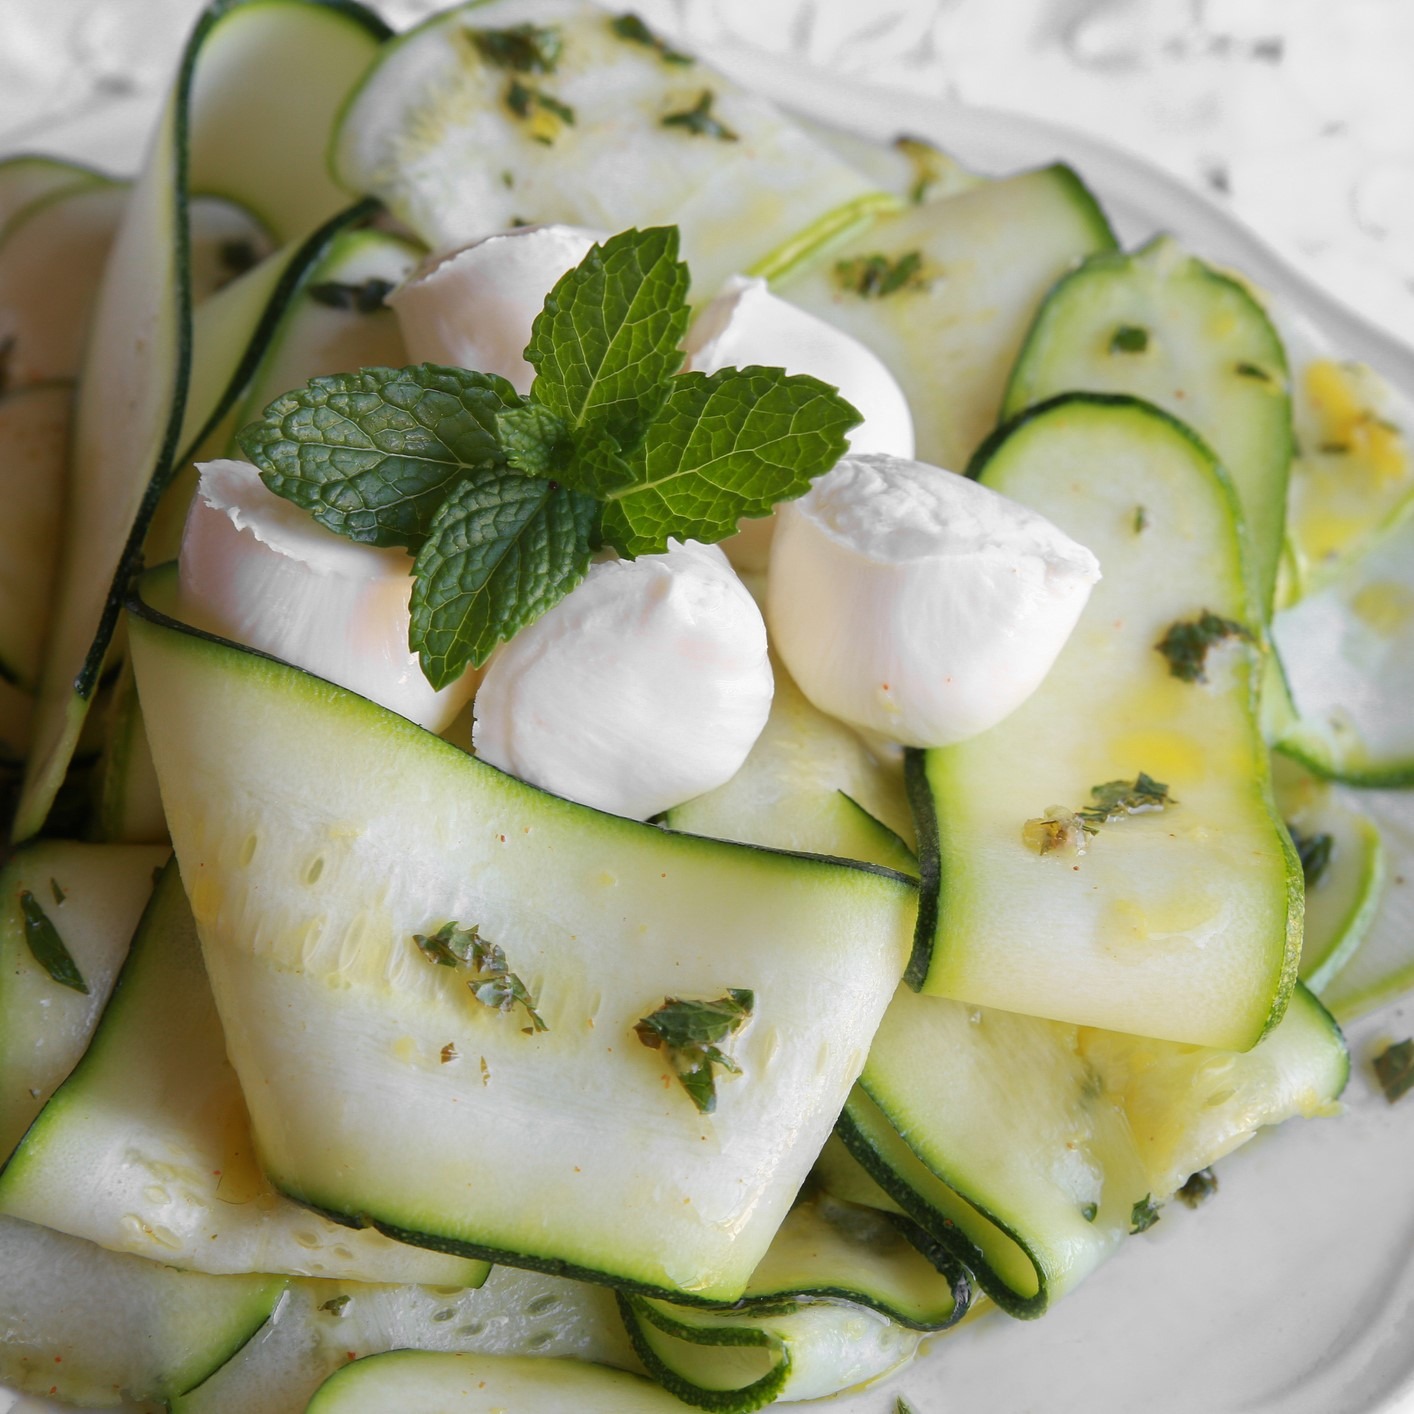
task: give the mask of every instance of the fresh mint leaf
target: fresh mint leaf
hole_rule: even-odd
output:
[[[610,23],[614,33],[622,39],[653,49],[664,63],[679,65],[691,65],[694,61],[691,56],[672,49],[635,13],[623,13],[613,18]]]
[[[56,928],[30,890],[22,890],[19,895],[25,939],[32,956],[54,982],[86,995],[89,989],[78,967]]]
[[[573,451],[563,420],[552,410],[540,404],[527,401],[524,405],[503,411],[498,418],[499,439],[509,468],[528,476],[554,479]]]
[[[1115,780],[1092,787],[1090,791],[1093,804],[1078,811],[1077,815],[1087,828],[1111,822],[1130,815],[1164,810],[1166,806],[1178,803],[1169,793],[1167,784],[1157,781],[1141,770],[1133,781]]]
[[[580,265],[564,275],[551,291],[535,321],[525,357],[537,372],[531,399],[559,414],[573,434],[592,424],[609,433],[622,449],[639,443],[645,427],[663,405],[671,376],[680,368],[683,356],[678,346],[688,325],[688,268],[678,259],[679,235],[676,226],[625,231],[592,248]]]
[[[767,516],[776,503],[803,495],[814,478],[829,470],[847,450],[847,432],[861,421],[858,412],[831,387],[807,375],[786,376],[779,368],[724,369],[711,375],[692,372],[673,379],[665,406],[646,430],[638,483],[607,494],[603,522],[603,538],[629,557],[665,551],[668,537],[716,542],[733,533],[740,518]]]
[[[1207,681],[1206,666],[1208,654],[1215,645],[1230,637],[1251,641],[1253,635],[1244,625],[1213,613],[1205,609],[1196,620],[1174,622],[1154,647],[1167,660],[1171,675],[1189,683]]]
[[[497,418],[504,409],[521,405],[512,385],[495,375],[425,364],[401,369],[373,368],[316,379],[270,403],[259,420],[242,430],[237,440],[272,492],[306,509],[325,527],[347,539],[383,546],[402,546],[416,553],[426,539],[435,516],[450,489],[469,474],[502,467],[504,460],[497,433]]]
[[[750,990],[733,988],[716,1001],[667,998],[661,1006],[635,1024],[635,1034],[646,1047],[665,1050],[676,1076],[700,1113],[713,1113],[716,1103],[714,1066],[736,1075],[741,1069],[718,1045],[737,1033],[750,1017],[754,1006],[754,995]]]
[[[500,1012],[509,1013],[517,1004],[523,1007],[532,1024],[530,1031],[544,1031],[549,1029],[538,1011],[535,998],[509,966],[505,953],[499,945],[481,938],[478,925],[467,927],[449,921],[432,935],[414,934],[414,941],[426,957],[436,964],[460,968],[472,972],[466,984],[478,1002]],[[444,1048],[443,1061],[449,1060]]]
[[[1393,1103],[1414,1088],[1414,1039],[1407,1039],[1388,1045],[1373,1061],[1374,1071],[1388,1102]]]
[[[566,484],[601,501],[613,494],[635,484],[639,480],[638,470],[623,456],[616,440],[606,431],[591,429],[582,434],[568,462],[563,466],[560,479]]]
[[[1130,1233],[1136,1234],[1146,1231],[1160,1221],[1160,1204],[1155,1202],[1151,1194],[1147,1194],[1132,1206]]]
[[[424,676],[438,690],[456,679],[469,663],[480,667],[497,644],[548,610],[584,578],[590,558],[589,537],[596,509],[595,501],[567,488],[509,471],[490,471],[460,483],[448,494],[414,563],[409,646],[418,654]]]
[[[562,38],[558,29],[552,26],[538,26],[527,22],[499,29],[470,29],[466,32],[479,55],[490,65],[519,73],[554,73],[563,47]]]
[[[718,119],[713,112],[715,95],[709,88],[702,91],[693,107],[666,115],[661,120],[661,126],[681,129],[693,135],[707,137],[726,142],[739,142],[739,135]]]

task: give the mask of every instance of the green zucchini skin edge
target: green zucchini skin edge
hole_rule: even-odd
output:
[[[942,886],[941,871],[942,867],[936,803],[927,777],[926,752],[917,748],[906,748],[904,762],[905,790],[915,825],[919,874],[919,905],[912,952],[903,979],[913,991],[921,991],[929,971],[937,928]]]
[[[1085,259],[1094,259],[1119,250],[1118,238],[1101,204],[1074,168],[1066,162],[1054,162],[1043,169],[1054,173],[1071,197],[1075,206],[1085,214],[1099,248],[1095,254]]]
[[[1277,741],[1272,749],[1293,760],[1321,779],[1351,786],[1372,789],[1399,789],[1414,786],[1414,760],[1381,768],[1364,769],[1356,768],[1342,768],[1328,760],[1305,750],[1295,742]]]

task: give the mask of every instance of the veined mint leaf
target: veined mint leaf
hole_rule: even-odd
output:
[[[664,552],[668,537],[716,542],[733,533],[740,518],[765,516],[776,503],[798,497],[845,453],[848,431],[862,421],[858,412],[831,387],[807,375],[786,376],[779,368],[725,369],[711,375],[691,373],[673,378],[667,403],[649,426],[642,449],[638,484],[607,494],[602,528],[605,540],[628,556]]]
[[[504,465],[497,433],[497,415],[522,401],[507,381],[495,375],[425,364],[401,369],[376,368],[318,378],[270,403],[259,420],[242,430],[237,439],[271,491],[309,510],[316,520],[344,538],[377,545],[419,550],[449,489],[469,474]]]
[[[619,445],[608,432],[591,430],[582,434],[568,461],[562,468],[558,478],[564,483],[600,501],[615,492],[631,486],[638,480],[638,472],[621,453]]]
[[[700,1113],[712,1113],[716,1105],[714,1066],[734,1075],[741,1072],[735,1060],[717,1044],[732,1038],[750,1018],[754,1007],[754,993],[747,989],[732,988],[713,1002],[668,997],[656,1010],[638,1021],[634,1031],[641,1043],[652,1049],[663,1049],[678,1079]]]
[[[535,321],[524,356],[538,371],[530,397],[560,415],[575,433],[591,424],[606,430],[624,450],[640,441],[645,425],[664,403],[670,377],[680,368],[683,356],[678,347],[688,322],[688,268],[678,260],[679,237],[676,226],[626,231],[593,248],[577,268],[566,273],[551,291]]]
[[[19,895],[26,943],[35,960],[56,983],[87,995],[89,990],[77,965],[55,926],[29,890],[22,890]]]
[[[528,476],[554,479],[562,463],[568,459],[571,451],[564,422],[555,411],[527,400],[523,405],[503,411],[498,418],[499,437],[508,468]]]
[[[441,507],[414,564],[409,647],[418,653],[424,675],[438,689],[454,681],[470,662],[479,667],[497,644],[548,610],[584,578],[590,558],[589,537],[596,510],[595,501],[554,483],[503,470],[482,472],[454,488]]]

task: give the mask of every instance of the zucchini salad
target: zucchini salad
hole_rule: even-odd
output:
[[[353,0],[214,0],[198,22],[132,178],[31,154],[0,161],[0,464],[9,508],[0,607],[0,744],[11,818],[0,931],[0,1388],[64,1403],[213,1413],[753,1410],[782,1400],[927,1414],[941,1369],[999,1327],[1039,1337],[1053,1307],[1119,1252],[1137,1269],[1224,1183],[1224,1157],[1266,1127],[1302,1116],[1341,1144],[1346,1083],[1393,1102],[1414,1085],[1414,1040],[1392,1029],[1351,1050],[1340,1029],[1414,986],[1414,489],[1408,404],[1250,282],[1165,234],[1125,251],[1083,178],[1063,164],[984,178],[917,137],[873,146],[789,116],[625,13],[580,0],[478,0],[397,35]]]

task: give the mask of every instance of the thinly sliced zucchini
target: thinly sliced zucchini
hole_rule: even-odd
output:
[[[36,687],[48,626],[55,555],[59,536],[73,399],[73,388],[65,382],[24,387],[0,397],[0,492],[6,511],[0,526],[0,676],[30,692]]]
[[[45,841],[16,851],[0,876],[0,1162],[5,1158],[83,1053],[104,1006],[152,887],[152,875],[170,852],[161,847],[98,845]],[[27,891],[51,921],[87,989],[86,993],[58,984],[34,956],[27,941],[20,896]]]
[[[311,1205],[425,1244],[707,1301],[738,1297],[807,1172],[860,1065],[905,955],[917,897],[910,883],[885,871],[677,835],[575,806],[505,776],[373,704],[285,665],[199,634],[134,603],[131,644],[162,791],[233,1061],[249,1104],[262,1163],[276,1185]],[[639,1042],[634,1027],[671,997],[712,1000],[737,987],[754,992],[752,1020],[727,1043],[740,1075],[720,1075],[716,1113],[700,1114],[663,1054]],[[413,941],[448,924],[482,928],[535,999],[546,1030],[478,1003],[453,968],[432,966]],[[145,593],[171,600],[173,575],[149,579]]]
[[[35,1395],[53,1395],[83,1405],[112,1406],[130,1401],[164,1400],[196,1385],[234,1354],[268,1317],[284,1287],[283,1279],[261,1276],[219,1278],[180,1271],[135,1257],[109,1252],[82,1240],[0,1215],[0,1332],[0,1381]]]
[[[302,1414],[321,1382],[350,1360],[399,1349],[486,1355],[558,1357],[634,1369],[636,1361],[612,1293],[605,1288],[498,1266],[481,1288],[460,1291],[422,1286],[371,1287],[350,1283],[298,1280],[262,1330],[224,1367],[170,1407],[175,1414]]]
[[[997,181],[939,203],[929,203],[879,218],[870,228],[832,250],[830,259],[781,284],[779,293],[860,340],[883,360],[903,388],[913,416],[919,459],[960,472],[996,421],[1008,375],[1033,316],[1050,286],[1081,257],[1114,247],[1114,236],[1093,197],[1069,167],[1053,166]],[[877,257],[906,275],[890,293],[859,294],[861,264]],[[918,262],[911,278],[903,261]]]
[[[812,706],[777,659],[773,659],[775,690],[767,723],[741,768],[725,785],[670,810],[665,821],[673,829],[751,844],[835,855],[916,874],[916,863],[902,835],[913,833],[899,770],[877,759],[854,731]]]
[[[1360,793],[1358,802],[1373,820],[1393,865],[1368,932],[1349,960],[1322,988],[1321,999],[1341,1021],[1353,1020],[1414,986],[1414,874],[1407,862],[1414,859],[1414,790],[1374,790]]]
[[[12,828],[12,838],[24,839],[42,827],[82,729],[149,516],[177,457],[206,424],[228,381],[216,378],[209,392],[193,362],[191,261],[193,248],[186,207],[190,191],[216,192],[251,209],[276,241],[299,239],[343,201],[324,172],[324,141],[335,110],[388,31],[367,12],[343,0],[235,0],[208,8],[188,41],[174,87],[125,212],[97,301],[86,352],[55,611],[25,783]],[[209,360],[220,365],[224,348]]]
[[[161,878],[138,928],[117,986],[83,1059],[38,1117],[0,1175],[0,1211],[93,1241],[104,1247],[211,1274],[266,1272],[377,1282],[414,1282],[473,1287],[486,1279],[486,1265],[393,1242],[373,1230],[348,1231],[274,1193],[256,1164],[246,1111],[205,976],[193,921],[174,863]]]
[[[1061,393],[1076,391],[1127,393],[1145,398],[1192,426],[1216,452],[1232,479],[1247,526],[1251,571],[1259,604],[1269,613],[1282,543],[1292,439],[1287,359],[1281,340],[1260,304],[1243,284],[1185,252],[1171,237],[1159,237],[1133,254],[1110,252],[1093,255],[1054,287],[1038,313],[1010,378],[1003,407],[1004,419]]]
[[[1248,637],[1255,619],[1242,567],[1240,519],[1230,484],[1207,448],[1184,426],[1136,398],[1081,394],[1062,397],[1022,415],[982,448],[976,466],[984,483],[1041,513],[1097,555],[1104,571],[1073,634],[1040,689],[1002,724],[957,746],[910,755],[907,771],[917,814],[924,892],[910,982],[928,992],[998,1009],[1233,1050],[1249,1048],[1281,1017],[1300,956],[1301,868],[1272,801],[1267,754],[1254,716],[1259,653]],[[1084,832],[1073,812],[1097,806],[1099,787],[1142,786],[1141,773],[1167,788],[1167,796]],[[1205,636],[1187,653],[1181,641],[1159,650],[1172,631]]]
[[[1414,553],[1414,509],[1414,504],[1356,557],[1274,620],[1272,631],[1298,715],[1278,741],[1278,748],[1318,774],[1352,784],[1385,787],[1414,784]]]
[[[164,843],[170,840],[130,662],[124,661],[104,712],[103,746],[94,770],[93,811],[88,833],[95,839],[117,843]]]
[[[519,224],[558,222],[612,230],[677,223],[696,290],[707,298],[732,273],[778,274],[895,202],[784,118],[769,102],[695,62],[668,61],[653,46],[619,33],[612,16],[583,0],[482,0],[435,16],[389,44],[347,107],[335,142],[334,167],[350,191],[375,194],[433,249],[458,246]],[[508,56],[495,43],[496,32],[529,25],[542,31],[535,58]]]
[[[19,154],[0,161],[0,243],[4,240],[12,221],[30,206],[63,190],[107,182],[113,179],[100,171],[65,159],[43,154]]]
[[[1272,762],[1277,803],[1302,860],[1305,879],[1305,909],[1300,978],[1318,995],[1356,950],[1373,921],[1385,883],[1384,849],[1378,829],[1360,807],[1354,794],[1312,776],[1292,760],[1278,756]]]
[[[506,1414],[510,1411],[561,1410],[584,1414],[681,1414],[682,1405],[675,1397],[642,1376],[573,1360],[449,1354],[402,1350],[354,1361],[330,1377],[310,1402],[306,1414],[386,1414],[393,1409],[442,1414]]]

